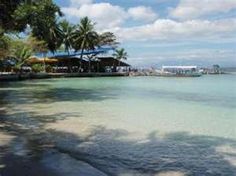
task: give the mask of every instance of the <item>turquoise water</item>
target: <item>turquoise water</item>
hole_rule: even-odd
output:
[[[39,121],[42,128],[51,128],[51,135],[60,149],[71,154],[75,158],[85,161],[109,175],[156,175],[171,172],[181,175],[236,175],[236,75],[208,75],[197,78],[173,78],[151,77],[129,77],[107,78],[82,78],[39,80],[11,83],[1,83],[0,94],[2,98],[0,102],[7,112],[9,117],[23,119],[29,126],[33,126]]]

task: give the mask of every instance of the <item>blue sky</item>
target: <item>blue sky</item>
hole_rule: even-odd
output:
[[[81,17],[87,16],[96,22],[96,27],[99,32],[110,31],[116,34],[117,38],[121,43],[121,47],[125,48],[129,55],[128,59],[131,64],[139,66],[159,66],[169,64],[195,64],[201,66],[209,66],[217,63],[223,66],[236,66],[236,0],[53,0],[61,7],[66,19],[73,23],[78,23]]]

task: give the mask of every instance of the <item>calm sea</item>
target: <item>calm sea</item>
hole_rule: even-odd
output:
[[[18,123],[25,125],[30,128],[50,129],[50,136],[59,148],[76,158],[85,161],[109,175],[158,175],[171,173],[178,175],[194,175],[198,176],[209,175],[236,175],[236,75],[206,75],[198,78],[175,78],[153,77],[122,77],[100,78],[81,78],[38,80],[9,83],[0,83],[0,103],[8,117],[13,118]]]

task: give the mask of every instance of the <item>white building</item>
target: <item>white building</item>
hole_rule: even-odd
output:
[[[200,74],[199,70],[197,66],[162,66],[162,73],[165,74],[169,74],[179,76],[200,76]]]

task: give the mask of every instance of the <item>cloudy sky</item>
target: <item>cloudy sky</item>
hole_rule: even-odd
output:
[[[96,27],[98,31],[111,31],[115,33],[121,43],[121,47],[125,48],[129,55],[129,62],[134,65],[159,66],[167,64],[196,64],[200,66],[204,65],[208,66],[217,63],[223,66],[236,66],[236,0],[54,0],[61,8],[66,18],[72,23],[78,23],[81,17],[87,16],[96,22]]]

